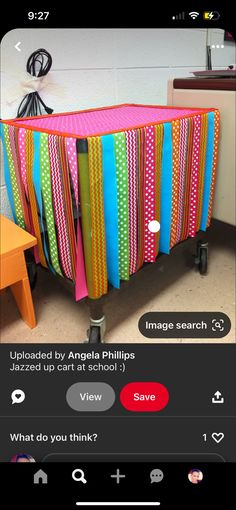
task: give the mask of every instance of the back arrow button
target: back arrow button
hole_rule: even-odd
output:
[[[21,45],[21,42],[19,42],[14,46],[16,50],[20,52],[21,50],[19,46]]]

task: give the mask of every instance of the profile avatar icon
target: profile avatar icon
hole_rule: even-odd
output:
[[[18,454],[11,458],[11,462],[19,463],[36,462],[34,458],[31,455],[27,454]]]
[[[192,484],[196,484],[200,483],[203,479],[203,474],[201,470],[197,469],[191,469],[188,474],[188,478],[189,480]]]

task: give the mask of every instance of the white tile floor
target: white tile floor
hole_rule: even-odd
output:
[[[208,232],[209,244],[209,272],[207,276],[200,276],[193,266],[193,255],[195,251],[196,240],[190,240],[177,246],[170,255],[161,257],[156,264],[150,264],[146,266],[128,282],[124,282],[120,291],[114,290],[106,297],[104,310],[106,315],[107,325],[105,341],[109,343],[137,342],[142,343],[194,342],[215,343],[212,339],[199,340],[183,339],[165,339],[153,340],[144,338],[138,330],[138,322],[141,315],[149,311],[221,311],[227,314],[231,319],[232,327],[228,335],[216,342],[235,343],[235,230],[231,227],[218,223],[214,223]],[[37,319],[37,327],[31,331],[21,319],[9,289],[1,295],[1,343],[27,343],[36,342],[40,343],[57,342],[61,343],[66,342],[79,343],[85,340],[89,317],[89,313],[86,301],[76,303],[71,295],[50,273],[38,268],[38,282],[33,294]]]

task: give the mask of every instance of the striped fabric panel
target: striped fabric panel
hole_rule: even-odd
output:
[[[188,236],[189,226],[189,214],[190,206],[191,184],[191,172],[192,164],[193,142],[194,122],[192,117],[188,121],[188,130],[187,149],[186,170],[185,174],[184,187],[184,201],[183,216],[182,229],[181,240],[185,240]]]
[[[17,223],[21,228],[25,229],[26,227],[24,213],[22,205],[20,193],[17,180],[15,168],[16,162],[13,157],[12,148],[14,144],[14,126],[10,126],[4,125],[3,130],[4,128],[4,137],[9,166],[10,172],[10,177],[13,195]]]
[[[37,238],[37,243],[39,255],[40,262],[44,267],[48,267],[44,253],[38,216],[37,204],[33,182],[33,161],[34,151],[33,136],[33,132],[27,129],[26,136],[26,172],[28,189],[30,206],[31,213],[32,217],[32,221],[36,238]]]
[[[114,133],[115,145],[116,175],[117,179],[118,210],[118,227],[119,249],[119,267],[120,279],[125,280],[129,280],[129,226],[128,203],[128,173],[126,149],[126,141],[125,132]]]
[[[209,209],[208,214],[207,227],[209,227],[211,219],[213,206],[213,201],[215,189],[216,179],[216,174],[218,159],[219,146],[220,124],[220,113],[217,109],[215,112],[214,134],[214,144],[213,159],[212,178],[210,194],[210,198]]]
[[[191,172],[191,188],[190,205],[190,209],[189,213],[190,217],[189,222],[189,231],[188,233],[190,237],[194,237],[196,234],[196,223],[197,211],[198,189],[199,172],[200,156],[200,146],[201,124],[201,117],[202,116],[198,115],[193,118],[194,122],[193,145],[192,167]]]
[[[173,152],[173,163],[172,186],[172,203],[171,226],[171,230],[170,249],[176,244],[177,231],[178,217],[178,192],[179,170],[179,151],[180,129],[180,122],[181,121],[177,120],[172,122],[172,130]]]
[[[161,179],[162,155],[163,138],[164,132],[162,123],[159,125],[155,126],[155,218],[160,224],[160,218],[161,196],[161,185],[160,187]],[[159,249],[160,231],[155,234],[155,258],[157,257]]]
[[[138,252],[137,265],[136,270],[140,269],[144,262],[144,177],[145,155],[145,133],[144,129],[138,129]]]
[[[137,188],[138,160],[138,149],[137,130],[129,130],[125,132],[126,138],[126,150],[127,154],[128,176],[128,200],[129,222],[129,275],[133,274],[136,270],[138,247],[138,211]]]
[[[71,262],[73,278],[73,281],[75,281],[76,275],[76,258],[77,254],[76,241],[76,235],[74,217],[73,211],[72,194],[71,186],[69,165],[66,148],[66,139],[63,137],[58,137],[60,161],[61,178],[63,183],[64,196],[65,200],[65,207],[66,211],[65,215],[67,223],[68,235],[70,246]]]
[[[62,274],[59,261],[57,245],[57,239],[55,227],[55,223],[53,206],[52,199],[51,179],[50,172],[50,163],[48,143],[48,134],[44,133],[40,133],[40,174],[42,194],[46,221],[49,244],[51,262],[54,269],[61,277]]]
[[[90,189],[91,218],[92,226],[92,230],[91,234],[92,240],[92,267],[93,275],[94,293],[93,298],[98,298],[107,292],[108,285],[107,276],[106,257],[105,234],[104,216],[103,197],[102,172],[102,154],[101,137],[88,137],[88,155],[89,167]]]
[[[207,135],[208,123],[208,114],[203,114],[201,117],[201,129],[200,146],[199,169],[198,191],[197,208],[196,231],[198,232],[200,229],[201,218],[202,212],[203,197],[204,187],[205,163],[206,157]]]
[[[185,188],[184,188],[186,168],[187,150],[188,149],[187,145],[188,137],[188,119],[181,119],[180,124],[180,128],[179,151],[179,164],[178,187],[178,215],[177,228],[176,243],[181,240],[182,227],[184,207],[185,193]]]
[[[55,135],[48,135],[48,142],[50,162],[51,178],[52,191],[53,205],[55,217],[55,221],[57,230],[57,235],[60,259],[62,269],[65,275],[69,279],[73,279],[70,249],[69,237],[67,225],[64,198],[64,192],[60,169],[58,137]]]
[[[156,241],[155,243],[156,234],[149,230],[149,223],[156,219],[155,216],[155,131],[153,126],[148,126],[145,130],[146,147],[145,154],[146,154],[145,161],[145,183],[144,206],[144,262],[154,262],[156,257],[155,252]]]

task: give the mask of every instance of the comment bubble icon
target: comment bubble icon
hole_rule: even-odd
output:
[[[13,404],[21,404],[25,399],[25,395],[24,391],[20,389],[17,389],[13,391],[11,395],[12,403]]]

